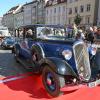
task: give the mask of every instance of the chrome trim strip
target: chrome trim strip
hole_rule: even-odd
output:
[[[45,59],[45,54],[43,50],[43,49],[39,43],[35,44],[34,43],[31,47],[35,46],[39,46],[42,52],[43,59],[44,57]]]

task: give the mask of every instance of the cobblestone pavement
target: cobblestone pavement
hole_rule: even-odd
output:
[[[14,56],[11,52],[11,50],[4,50],[0,48],[0,77],[4,77],[17,75],[22,74],[27,72],[25,68],[20,64],[16,63],[15,58],[14,60]]]

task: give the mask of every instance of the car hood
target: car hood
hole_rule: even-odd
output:
[[[7,44],[14,44],[14,41],[12,40],[8,40],[4,42],[7,42]]]

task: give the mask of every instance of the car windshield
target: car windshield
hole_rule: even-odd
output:
[[[37,27],[37,38],[45,39],[54,40],[65,40],[66,34],[64,33],[66,33],[64,28],[58,28],[60,27],[55,28],[49,27]]]

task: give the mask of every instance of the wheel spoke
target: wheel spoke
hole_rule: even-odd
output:
[[[56,88],[55,81],[52,74],[51,73],[47,73],[47,77],[46,80],[48,88],[52,91],[54,91]]]

